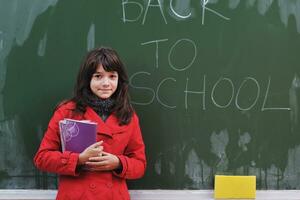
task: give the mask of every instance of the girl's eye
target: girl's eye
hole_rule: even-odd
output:
[[[117,75],[114,74],[109,76],[113,79],[117,78]]]
[[[101,76],[100,74],[96,74],[94,75],[93,76],[93,77],[98,79],[102,77]]]

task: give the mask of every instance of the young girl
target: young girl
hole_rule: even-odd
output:
[[[41,170],[59,174],[59,182],[58,193],[56,199],[69,200],[85,199],[86,200],[94,199],[105,200],[126,200],[130,199],[125,179],[136,179],[142,177],[146,168],[145,148],[139,125],[139,120],[132,107],[129,100],[128,87],[128,78],[124,66],[116,52],[109,48],[98,48],[89,52],[79,71],[76,84],[74,97],[70,100],[59,105],[50,121],[46,132],[34,160],[35,165]],[[90,120],[97,123],[97,142],[87,148],[80,154],[68,151],[61,152],[61,146],[59,128],[58,122],[66,118],[70,118],[78,120]]]

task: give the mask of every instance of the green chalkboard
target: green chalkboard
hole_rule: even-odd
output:
[[[110,46],[117,50],[127,67],[130,78],[130,90],[133,104],[139,116],[146,147],[148,162],[147,171],[143,179],[129,182],[131,189],[212,189],[214,174],[246,175],[257,175],[257,189],[300,189],[300,107],[300,0],[291,1],[279,0],[204,0],[112,0],[108,1],[92,0],[46,0],[40,1],[0,0],[0,188],[54,188],[58,185],[56,175],[40,172],[34,168],[32,161],[56,104],[62,100],[71,97],[75,78],[82,59],[88,50],[98,46]]]

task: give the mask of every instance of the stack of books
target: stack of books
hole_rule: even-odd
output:
[[[66,119],[59,121],[59,125],[61,141],[62,151],[69,151],[77,153],[81,153],[83,151],[89,146],[95,143],[96,141],[97,123],[93,122],[89,120],[81,120]]]

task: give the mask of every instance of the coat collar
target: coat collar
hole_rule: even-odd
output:
[[[106,120],[106,122],[104,122],[101,118],[91,107],[87,107],[84,116],[84,118],[92,121],[97,123],[97,132],[103,134],[107,135],[111,137],[114,134],[122,132],[128,129],[128,125],[125,125],[121,126],[118,124],[118,120],[114,114],[112,113]]]

